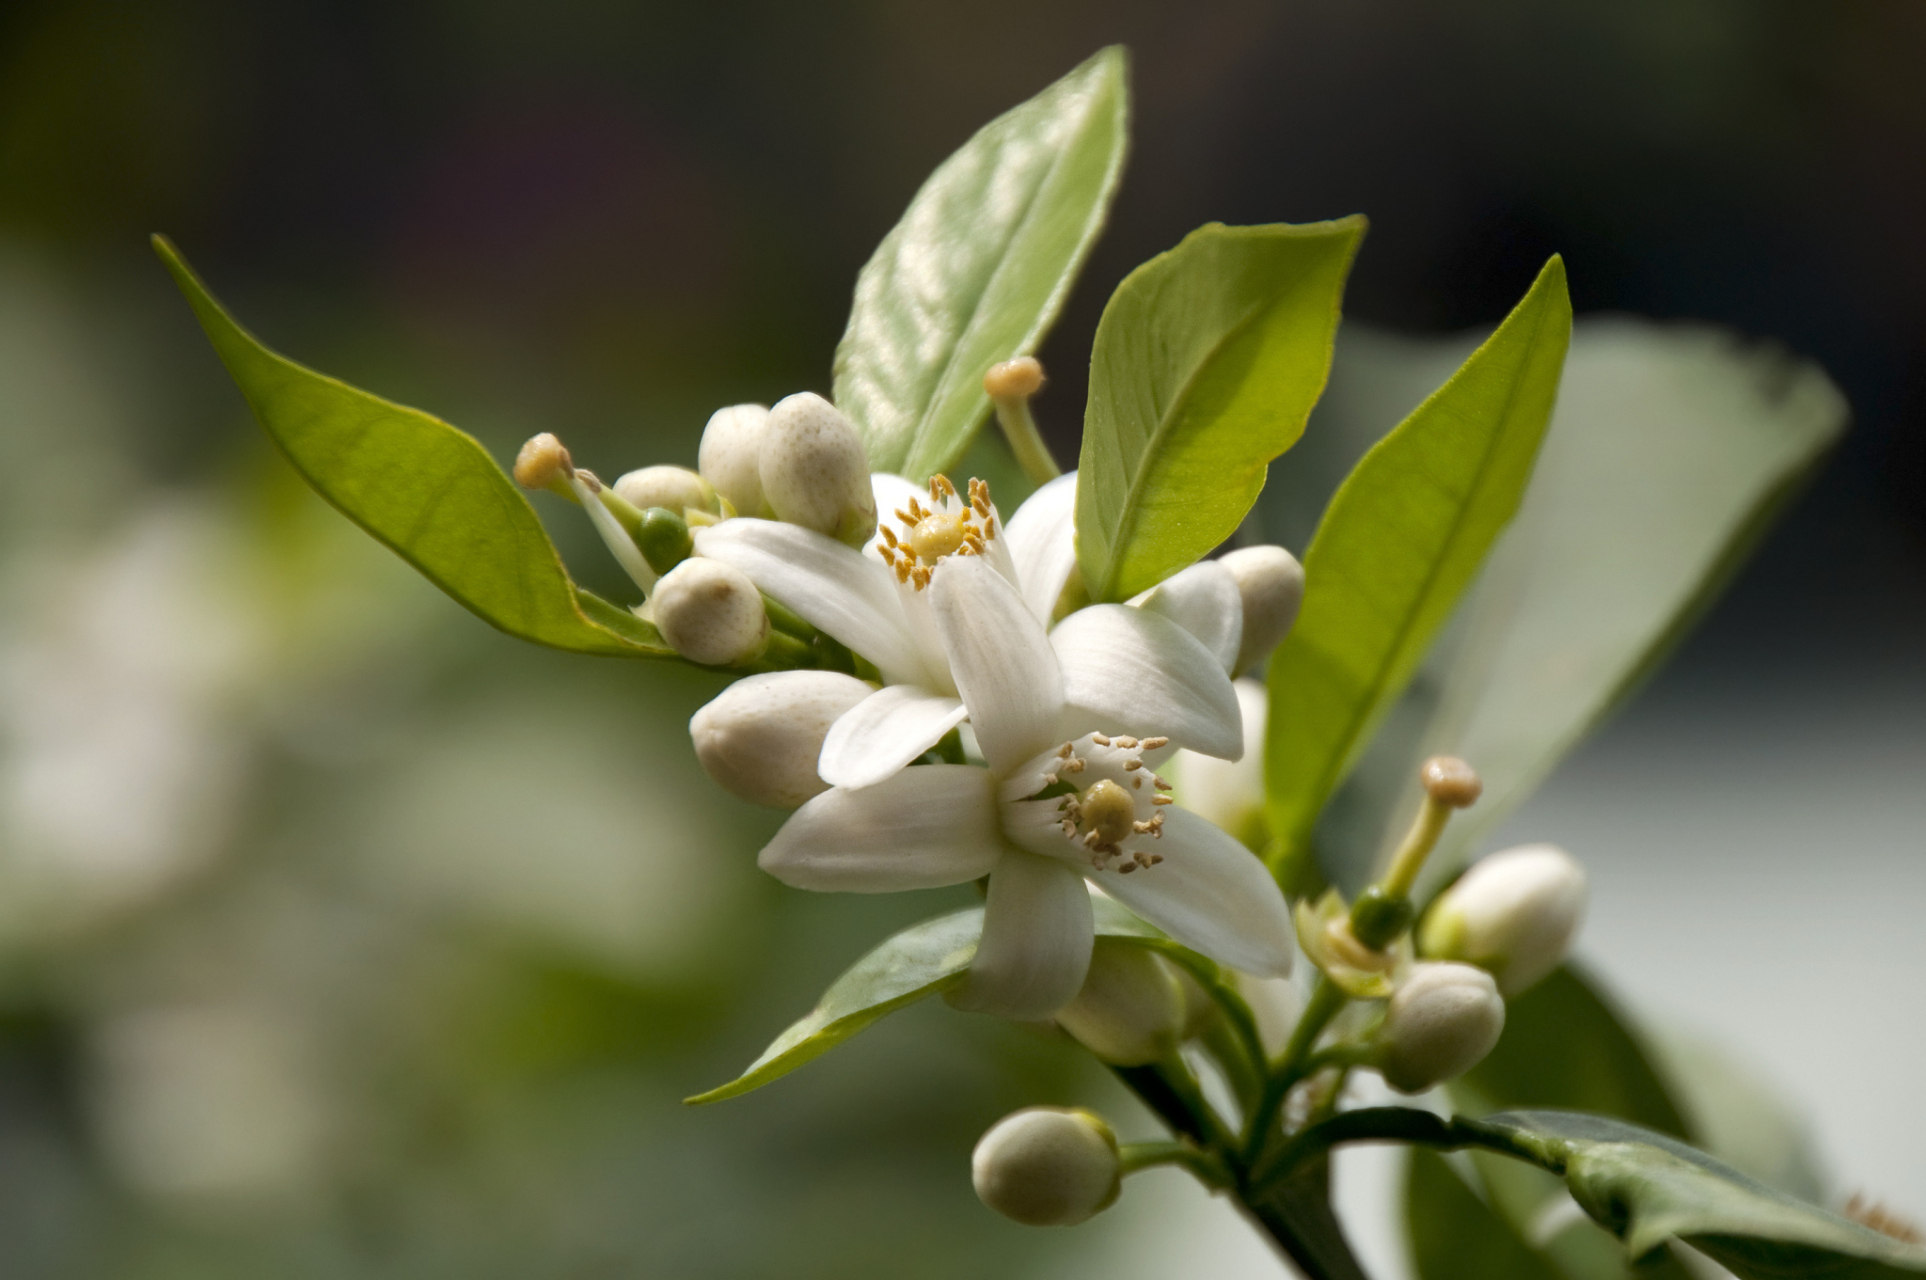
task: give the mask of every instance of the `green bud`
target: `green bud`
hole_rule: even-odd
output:
[[[644,509],[634,538],[648,564],[659,574],[664,574],[692,555],[693,541],[686,520],[674,510],[660,506]]]
[[[1122,1066],[1137,1066],[1159,1061],[1175,1050],[1187,1019],[1183,991],[1167,965],[1149,949],[1110,938],[1098,938],[1095,944],[1087,977],[1078,995],[1055,1015],[1057,1023],[1105,1063]]]
[[[1372,885],[1362,892],[1350,911],[1352,931],[1359,942],[1374,951],[1381,951],[1409,928],[1415,913],[1411,900],[1406,895],[1390,893],[1380,885]]]

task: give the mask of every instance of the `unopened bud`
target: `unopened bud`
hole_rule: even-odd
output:
[[[660,507],[681,515],[690,510],[717,514],[720,510],[717,492],[702,476],[686,468],[669,465],[656,465],[630,471],[619,478],[612,488],[618,496],[639,510]]]
[[[1027,1226],[1072,1225],[1085,1221],[1114,1202],[1120,1190],[1121,1171],[1116,1139],[1106,1122],[1089,1111],[1037,1107],[1014,1112],[993,1126],[977,1144],[972,1161],[973,1183],[979,1198],[989,1207]]]
[[[529,490],[548,489],[572,498],[567,481],[575,473],[570,454],[555,435],[545,432],[530,438],[520,449],[513,468],[514,479],[522,487]]]
[[[1242,715],[1244,750],[1240,760],[1228,761],[1187,750],[1179,750],[1170,767],[1176,783],[1175,795],[1183,807],[1198,813],[1260,854],[1268,842],[1263,768],[1268,696],[1264,685],[1253,679],[1240,679],[1233,683]]]
[[[1417,938],[1421,952],[1428,957],[1464,961],[1491,972],[1502,994],[1514,997],[1547,975],[1563,961],[1582,919],[1587,894],[1584,870],[1567,852],[1552,845],[1538,843],[1499,852],[1477,862],[1437,900],[1425,915]]]
[[[1428,796],[1439,804],[1452,808],[1466,808],[1475,803],[1482,793],[1482,780],[1469,763],[1456,757],[1436,756],[1425,761],[1420,770],[1421,782]]]
[[[652,569],[659,573],[666,573],[692,555],[693,543],[688,524],[681,514],[663,507],[651,507],[641,512],[633,539]]]
[[[1267,1055],[1275,1057],[1284,1050],[1303,1012],[1303,1001],[1296,985],[1288,978],[1260,978],[1240,971],[1235,973],[1236,985],[1251,1013],[1257,1028],[1259,1039]]]
[[[665,641],[681,655],[699,664],[723,666],[745,663],[759,656],[767,645],[770,625],[758,590],[748,576],[740,570],[716,560],[693,557],[679,563],[657,583],[651,604],[654,619]]]
[[[1392,992],[1374,1047],[1374,1063],[1389,1086],[1408,1095],[1418,1093],[1463,1074],[1484,1058],[1496,1044],[1505,1024],[1505,1005],[1490,974],[1473,966],[1449,962],[1418,962]]]
[[[764,515],[764,497],[760,472],[761,448],[771,410],[759,404],[742,404],[717,410],[709,419],[702,436],[698,454],[698,472],[742,517]]]
[[[1229,569],[1236,580],[1243,607],[1243,627],[1235,675],[1256,670],[1289,632],[1299,613],[1305,589],[1305,573],[1297,558],[1280,546],[1262,545],[1237,549],[1219,558],[1219,562]]]
[[[991,366],[984,378],[984,389],[993,400],[1026,399],[1036,394],[1043,386],[1044,372],[1040,362],[1033,357],[1025,356]]]
[[[1187,1013],[1183,991],[1169,967],[1149,949],[1111,938],[1097,938],[1085,982],[1077,997],[1055,1015],[1057,1023],[1100,1059],[1112,1065],[1135,1066],[1160,1061],[1174,1051],[1183,1032]]]
[[[761,446],[760,471],[763,498],[778,519],[822,532],[849,545],[860,547],[876,532],[876,506],[864,447],[852,423],[823,397],[805,392],[786,397],[772,408]]]
[[[876,691],[870,684],[843,673],[805,670],[757,674],[738,681],[694,714],[689,727],[698,759],[711,778],[740,799],[770,807],[795,808],[829,787],[818,775],[818,760],[829,729],[839,717]]]

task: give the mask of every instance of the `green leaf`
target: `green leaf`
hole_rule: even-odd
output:
[[[1745,1280],[1773,1280],[1793,1276],[1823,1276],[1836,1280],[1875,1280],[1926,1273],[1926,1248],[1901,1242],[1773,1189],[1670,1137],[1617,1120],[1564,1111],[1511,1111],[1476,1121],[1453,1121],[1453,1128],[1474,1136],[1480,1144],[1531,1161],[1561,1176],[1584,1212],[1620,1238],[1633,1258],[1642,1258],[1674,1238],[1691,1244]]]
[[[189,301],[212,344],[263,426],[302,476],[328,501],[479,617],[511,635],[556,648],[591,654],[639,657],[675,657],[652,625],[574,585],[530,504],[475,438],[418,410],[399,406],[293,363],[257,342],[215,301],[170,243],[157,235],[153,246]]]
[[[1818,368],[1714,329],[1612,318],[1579,324],[1554,418],[1521,512],[1399,709],[1334,802],[1317,839],[1327,869],[1342,886],[1361,884],[1408,824],[1417,799],[1412,775],[1423,756],[1444,752],[1471,759],[1486,781],[1482,802],[1453,823],[1432,860],[1432,880],[1450,873],[1653,668],[1699,616],[1845,427],[1847,403]],[[1388,351],[1380,342],[1352,367],[1339,351],[1339,374],[1381,386],[1437,359],[1421,346]]]
[[[914,925],[869,952],[830,986],[813,1011],[786,1029],[740,1077],[727,1084],[685,1100],[692,1105],[716,1102],[745,1094],[786,1074],[860,1032],[884,1016],[960,983],[974,955],[982,927],[983,907],[972,907]],[[1215,963],[1188,950],[1111,899],[1093,899],[1096,934],[1152,948],[1186,967],[1207,985],[1223,981]]]
[[[1367,454],[1337,492],[1305,557],[1307,591],[1300,619],[1271,662],[1266,774],[1274,855],[1281,876],[1299,888],[1313,862],[1312,835],[1318,815],[1378,723],[1400,694],[1502,528],[1517,510],[1552,411],[1572,324],[1562,262],[1554,256],[1518,307],[1451,379]]]
[[[1443,1158],[1422,1148],[1412,1150],[1406,1180],[1406,1216],[1414,1269],[1420,1280],[1567,1280],[1566,1273],[1523,1238],[1511,1221],[1486,1204]]]
[[[901,473],[918,482],[955,464],[991,408],[981,380],[991,364],[1033,353],[1057,315],[1102,226],[1121,173],[1127,141],[1127,58],[1120,45],[1104,49],[1041,94],[989,123],[934,171],[858,277],[851,315],[836,352],[833,399],[863,434],[873,469]]]
[[[1202,557],[1232,534],[1257,500],[1270,462],[1297,441],[1327,377],[1344,281],[1366,226],[1362,217],[1324,223],[1238,227],[1209,224],[1130,273],[1107,304],[1095,338],[1076,507],[1079,564],[1092,600],[1125,600]]]

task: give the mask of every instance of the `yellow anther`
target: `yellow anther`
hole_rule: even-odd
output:
[[[1080,804],[1084,822],[1101,843],[1115,845],[1132,834],[1135,810],[1134,804],[1127,791],[1111,780],[1103,779],[1093,784],[1082,793]]]

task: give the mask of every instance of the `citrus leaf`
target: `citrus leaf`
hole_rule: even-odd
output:
[[[954,465],[990,410],[981,379],[992,364],[1033,353],[1056,317],[1103,224],[1122,169],[1127,138],[1127,58],[1120,45],[1104,49],[1046,90],[983,127],[930,176],[859,275],[848,325],[836,351],[833,399],[862,432],[872,467],[921,481]]]
[[[1079,471],[1076,520],[1082,578],[1093,600],[1123,601],[1202,557],[1232,534],[1258,498],[1270,462],[1297,441],[1328,375],[1343,286],[1366,223],[1355,217],[1327,223],[1238,227],[1209,224],[1131,273],[1108,302],[1096,334]]]
[[[574,585],[530,504],[475,438],[418,410],[397,405],[286,360],[256,341],[215,301],[170,243],[157,235],[153,245],[189,302],[213,346],[268,434],[315,491],[465,607],[506,633],[555,648],[591,654],[638,657],[675,657],[652,625]]]

